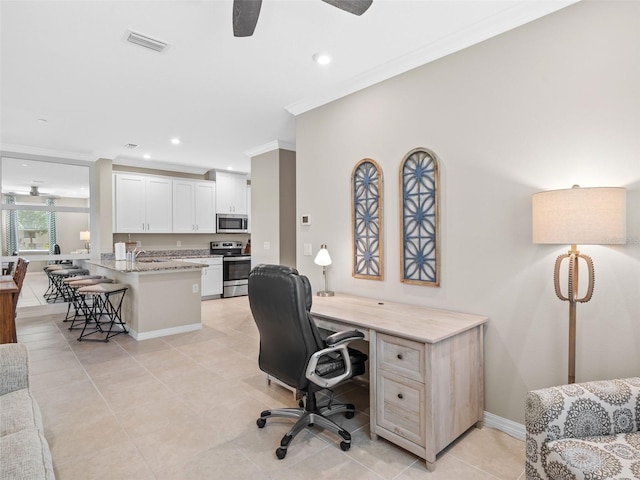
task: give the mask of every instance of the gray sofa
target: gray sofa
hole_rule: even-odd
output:
[[[50,449],[44,435],[40,410],[29,389],[29,365],[27,348],[21,344],[0,344],[0,480],[26,480],[55,479]]]
[[[640,479],[640,377],[581,383],[542,389],[528,392],[525,411],[526,435],[526,480],[548,479],[569,480]]]

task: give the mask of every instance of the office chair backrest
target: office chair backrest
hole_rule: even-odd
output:
[[[312,293],[308,278],[299,275],[296,269],[277,265],[257,265],[249,274],[249,300],[252,313],[260,334],[260,344],[259,367],[266,373],[297,389],[305,389],[309,382],[305,376],[305,368],[311,355],[323,347],[320,335],[310,315]]]

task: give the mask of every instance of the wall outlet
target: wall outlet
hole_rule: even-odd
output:
[[[199,293],[199,285],[196,283],[192,285],[192,293],[196,294]]]
[[[179,240],[177,240],[176,245],[177,243],[177,247],[181,247],[181,241]]]

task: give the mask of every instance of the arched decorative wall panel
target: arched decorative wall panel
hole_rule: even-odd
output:
[[[401,282],[430,286],[439,286],[440,278],[439,231],[439,173],[437,156],[432,152],[423,148],[417,148],[407,154],[400,165],[401,245]]]
[[[351,180],[352,188],[352,242],[353,250],[352,261],[353,265],[352,274],[355,278],[383,280],[383,178],[382,171],[377,163],[371,159],[363,159],[354,166]]]

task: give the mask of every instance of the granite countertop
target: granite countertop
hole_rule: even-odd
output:
[[[148,272],[165,272],[172,271],[202,269],[205,265],[189,262],[175,261],[167,258],[149,257],[140,257],[137,261],[133,262],[111,260],[91,261],[92,264],[98,266],[121,272],[135,272],[139,273]]]

